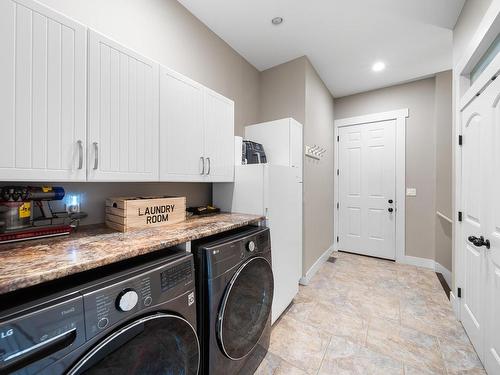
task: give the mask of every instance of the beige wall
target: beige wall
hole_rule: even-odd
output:
[[[305,123],[306,81],[306,57],[301,57],[261,72],[260,85],[260,122],[269,121],[291,117],[303,124]]]
[[[257,122],[259,109],[259,72],[220,38],[175,0],[39,0],[43,3],[85,24],[146,56],[155,60],[195,80],[235,101],[235,129],[237,134],[242,134],[243,126]]]
[[[335,100],[335,118],[338,119],[373,113],[409,108],[409,116],[407,120],[406,143],[406,185],[417,189],[417,197],[406,197],[406,254],[411,256],[434,259],[435,253],[435,188],[436,184],[435,165],[435,135],[434,114],[435,78],[426,79],[341,98]]]
[[[333,179],[334,161],[333,157],[334,137],[334,113],[333,98],[325,85],[310,62],[306,59],[306,95],[304,143],[311,145],[315,144],[327,150],[322,159],[318,161],[306,157],[304,161],[304,243],[303,272],[306,273],[334,242],[334,208]]]
[[[448,71],[436,74],[435,83],[435,122],[436,152],[436,210],[450,218],[454,217],[452,210],[452,111],[452,71]],[[447,269],[452,271],[452,224],[448,221],[436,215],[436,249],[435,260]]]
[[[309,144],[316,144],[328,149],[324,157],[320,162],[306,158],[304,162],[304,240],[303,271],[304,275],[326,250],[330,248],[333,243],[333,126],[334,119],[333,110],[333,99],[330,93],[306,57],[302,57],[261,72],[260,121],[268,121],[288,117],[293,117],[304,125],[304,143]]]
[[[235,101],[235,134],[242,134],[244,125],[257,122],[259,113],[259,91],[260,73],[251,65],[175,0],[39,0],[50,7],[106,35],[144,55],[149,57],[219,92]],[[195,183],[71,183],[62,185],[68,191],[82,194],[82,209],[90,214],[83,224],[103,223],[104,209],[104,201],[108,196],[166,194],[187,196],[188,204],[195,205],[211,203],[211,184]]]

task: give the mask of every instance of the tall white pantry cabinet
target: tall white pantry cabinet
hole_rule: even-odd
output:
[[[215,182],[232,181],[234,173],[234,102],[225,97],[81,24],[32,0],[1,0],[0,5],[0,157],[0,181],[184,181]]]

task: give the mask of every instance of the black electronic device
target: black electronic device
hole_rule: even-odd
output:
[[[242,158],[243,164],[260,164],[267,163],[267,159],[266,154],[264,148],[262,144],[246,140],[244,139],[242,149]]]

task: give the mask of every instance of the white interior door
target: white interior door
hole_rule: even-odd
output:
[[[395,259],[395,225],[396,221],[395,182],[395,135],[396,119],[378,122],[341,127],[339,133],[339,249],[351,252],[388,259]]]
[[[85,181],[86,177],[85,153],[86,135],[86,27],[31,0],[1,0],[0,5],[0,117],[0,180],[29,181]]]
[[[488,213],[488,220],[485,237],[491,242],[490,249],[483,250],[486,256],[486,294],[484,306],[486,307],[486,320],[484,362],[486,369],[490,375],[500,375],[500,102],[500,80],[496,79],[483,93],[484,99],[486,101],[490,115],[491,129],[493,133],[491,146],[493,151],[489,171],[489,204],[487,205]]]
[[[475,246],[471,238],[485,236],[488,225],[488,189],[490,176],[489,172],[491,153],[490,143],[492,126],[490,104],[487,99],[487,95],[481,95],[462,110],[461,117],[463,139],[462,154],[462,204],[463,216],[461,244],[462,248],[463,280],[461,301],[462,305],[462,322],[480,358],[484,359],[483,341],[485,330],[485,283],[486,261],[484,247]]]
[[[458,286],[461,290],[461,321],[470,339],[489,375],[500,375],[500,158],[500,79],[491,80],[488,71],[500,72],[500,59],[497,58],[476,82],[487,82],[482,88],[474,88],[474,93],[481,92],[464,105],[460,113],[460,124],[463,140],[461,154],[460,197],[460,204],[463,215],[463,222],[458,225]]]

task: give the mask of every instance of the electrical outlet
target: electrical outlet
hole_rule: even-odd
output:
[[[416,188],[407,188],[406,191],[406,196],[413,197],[417,196],[417,193]]]

